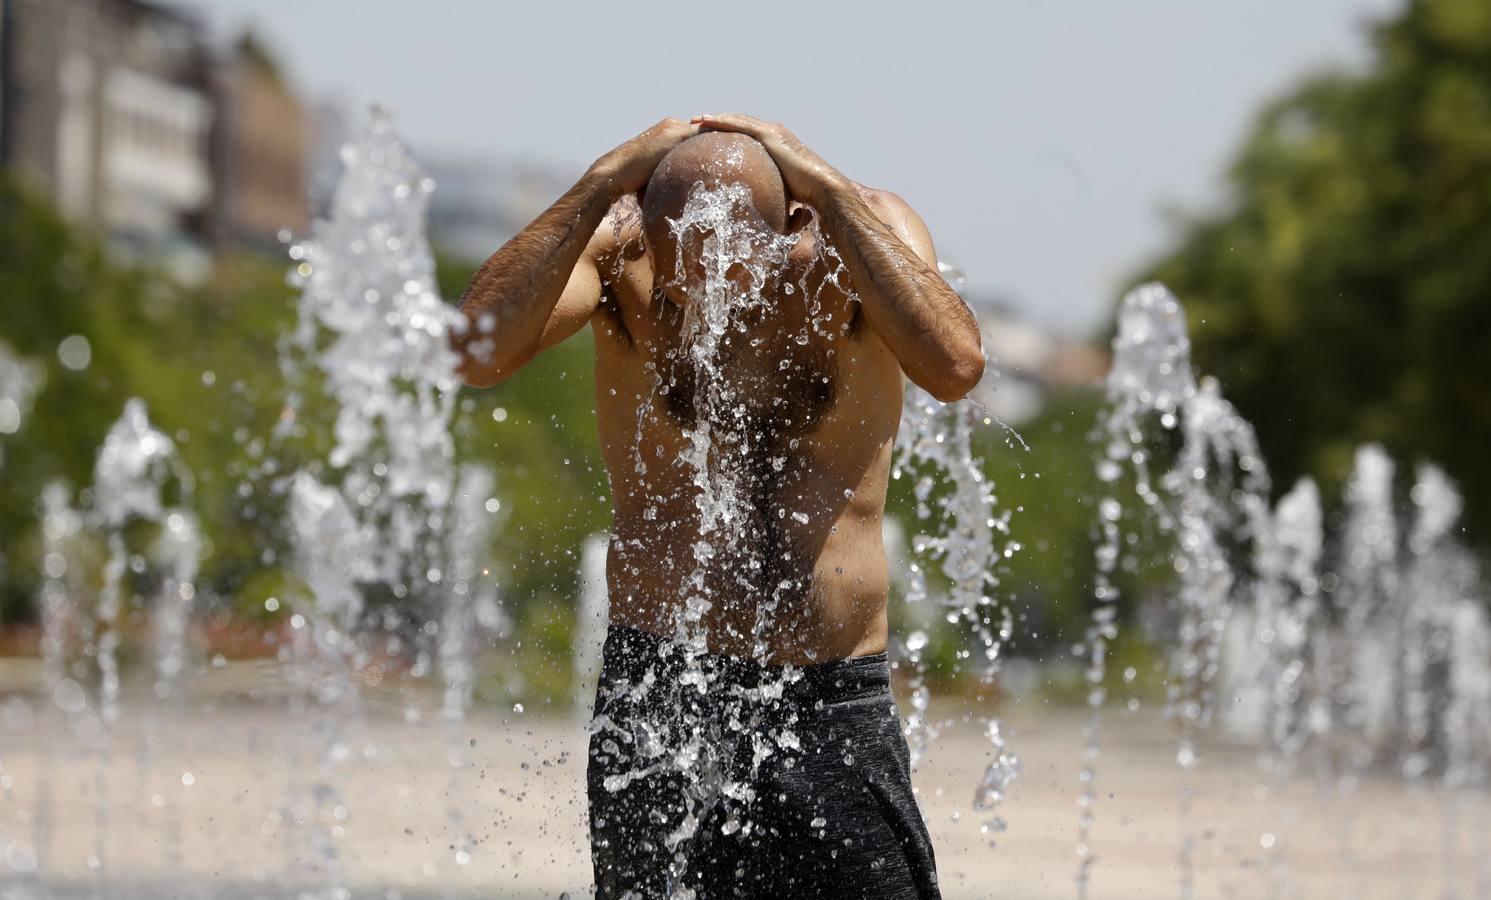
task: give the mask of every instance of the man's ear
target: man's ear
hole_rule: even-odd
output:
[[[789,214],[785,234],[790,235],[796,234],[806,228],[813,219],[814,214],[810,207],[804,205],[800,205]]]

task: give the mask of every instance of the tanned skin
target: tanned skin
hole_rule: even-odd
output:
[[[702,620],[712,652],[800,665],[877,653],[886,649],[888,572],[882,539],[882,519],[905,376],[945,403],[964,397],[984,373],[982,342],[975,315],[938,274],[934,245],[923,221],[897,196],[851,182],[780,126],[737,114],[663,121],[598,159],[568,192],[487,260],[471,280],[461,305],[468,327],[452,338],[465,384],[481,388],[504,381],[539,353],[591,324],[595,338],[597,427],[615,501],[607,574],[612,622],[671,637],[700,535],[691,467],[681,460],[692,424],[679,348],[687,290],[674,282],[671,263],[674,247],[650,247],[644,237],[637,197],[668,150],[702,130],[746,134],[763,145],[780,171],[789,199],[788,233],[799,238],[780,276],[769,288],[776,305],[722,345],[722,370],[755,405],[747,413],[763,440],[761,477],[752,481],[751,518],[736,535],[712,535],[718,571],[705,576],[714,602]],[[815,245],[807,206],[817,212],[821,232],[843,261],[836,285]],[[802,292],[785,287],[817,284],[818,328],[811,328]],[[759,605],[776,602],[770,634],[753,633]],[[765,567],[733,566],[732,546],[747,547]],[[659,375],[681,387],[664,396],[656,390]]]

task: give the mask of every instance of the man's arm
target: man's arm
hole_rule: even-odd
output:
[[[451,345],[460,355],[458,371],[466,385],[486,388],[505,380],[541,350],[540,340],[546,330],[575,332],[593,313],[601,294],[600,278],[593,261],[581,255],[612,202],[609,181],[589,170],[579,181],[533,222],[496,251],[474,274],[460,302],[466,325],[451,332]]]
[[[810,151],[785,128],[741,115],[697,117],[700,128],[739,131],[762,141],[782,171],[788,190],[819,212],[825,234],[848,269],[867,321],[897,358],[908,377],[944,403],[965,396],[982,377],[985,362],[978,322],[966,304],[938,273],[931,238],[920,218],[898,199],[877,202],[881,215],[871,208],[855,185]]]
[[[680,141],[697,132],[697,127],[669,118],[598,159],[574,186],[530,224],[495,252],[474,274],[460,302],[465,327],[452,330],[451,346],[459,355],[458,372],[467,385],[484,388],[504,381],[541,351],[574,334],[594,313],[601,297],[601,281],[593,258],[584,252],[614,200],[643,186],[663,155]]]
[[[817,203],[828,238],[843,258],[860,298],[863,316],[897,357],[909,377],[940,400],[949,403],[966,395],[981,378],[985,367],[981,331],[972,311],[939,273],[932,237],[921,218],[896,196],[879,192],[871,194],[851,184],[835,189]]]

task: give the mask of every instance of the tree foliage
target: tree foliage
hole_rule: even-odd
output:
[[[1187,306],[1198,367],[1219,377],[1228,396],[1256,426],[1280,491],[1305,473],[1338,487],[1348,470],[1354,445],[1379,440],[1401,460],[1440,462],[1464,488],[1469,526],[1481,541],[1491,536],[1491,192],[1491,5],[1482,0],[1413,0],[1399,16],[1372,26],[1373,58],[1366,72],[1317,74],[1262,111],[1229,171],[1230,197],[1224,208],[1183,220],[1175,248],[1143,274],[1167,282]]]
[[[130,397],[144,398],[153,424],[172,438],[195,481],[194,507],[203,523],[207,544],[198,590],[199,603],[241,615],[264,616],[264,600],[285,587],[293,546],[282,493],[274,488],[283,475],[324,456],[331,436],[315,433],[298,442],[271,439],[290,388],[280,367],[280,338],[294,327],[296,298],[285,277],[290,259],[254,255],[224,260],[208,284],[184,288],[157,272],[116,265],[92,237],[64,223],[46,203],[13,183],[0,183],[0,337],[12,352],[44,367],[44,383],[18,433],[6,436],[0,501],[0,622],[31,619],[39,586],[41,488],[58,479],[79,493],[91,484],[96,451]],[[483,462],[495,469],[502,522],[493,545],[494,572],[521,626],[529,609],[563,607],[575,596],[579,547],[585,535],[610,525],[606,485],[593,426],[593,357],[586,333],[547,353],[518,377],[490,391],[465,391],[455,426],[458,459]],[[73,334],[88,339],[92,361],[79,372],[61,365],[57,345]],[[471,267],[441,259],[441,288],[447,299],[458,296]]]

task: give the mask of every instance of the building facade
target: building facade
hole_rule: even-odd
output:
[[[213,241],[219,251],[238,245],[273,251],[280,247],[285,232],[300,237],[308,228],[307,174],[311,127],[308,113],[272,63],[249,41],[243,42],[220,64],[215,77],[218,128],[214,132],[213,150],[214,192]]]
[[[169,6],[142,0],[0,0],[0,166],[50,199],[65,217],[106,237],[110,249],[127,260],[150,260],[191,281],[206,276],[214,252],[237,245],[271,246],[281,230],[301,231],[306,227],[305,179],[306,129],[300,103],[263,58],[214,52],[199,21]]]
[[[202,241],[213,194],[209,157],[214,108],[211,92],[211,61],[196,22],[166,7],[137,0],[0,0],[0,73],[0,159],[7,170],[47,195],[67,218],[106,233],[112,246],[126,256],[150,256],[189,276],[200,271],[206,262]]]

